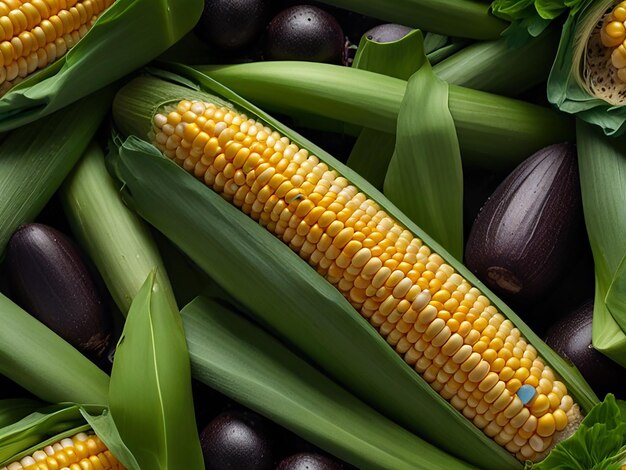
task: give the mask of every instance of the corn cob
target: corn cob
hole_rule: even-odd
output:
[[[280,238],[337,288],[404,359],[444,398],[486,434],[520,460],[539,460],[558,442],[572,433],[582,418],[579,409],[563,384],[511,322],[498,312],[488,299],[420,240],[385,213],[377,204],[331,168],[271,129],[231,109],[208,102],[183,100],[154,115],[151,140],[162,152]]]
[[[27,456],[18,461],[13,462],[2,468],[0,470],[124,470],[123,466],[111,453],[100,439],[95,435],[89,435],[85,433],[79,433],[71,438],[66,438],[35,452],[31,456]]]
[[[4,0],[0,4],[0,95],[6,93],[11,87],[37,70],[42,69],[64,55],[70,49],[83,37],[95,22],[100,14],[112,4],[115,0]]]

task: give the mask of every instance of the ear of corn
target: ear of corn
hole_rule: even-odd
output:
[[[220,191],[220,198],[167,162],[152,145],[131,138],[121,147],[118,171],[129,192],[129,201],[144,217],[189,254],[204,270],[266,323],[317,362],[338,381],[398,423],[430,439],[434,444],[485,469],[515,466],[511,453],[523,459],[538,458],[551,444],[554,431],[576,417],[562,418],[575,408],[569,394],[587,411],[597,400],[579,374],[550,350],[509,310],[456,261],[353,172],[226,89],[188,70],[187,74],[265,123],[256,125],[231,110],[217,111],[224,100],[148,77],[135,80],[118,95],[114,104],[115,123],[125,132],[153,139],[166,153]],[[213,174],[211,157],[201,164],[202,153],[186,153],[160,135],[162,125],[182,124],[183,138],[204,138],[192,123],[209,108],[237,126],[249,125],[243,141],[228,143],[238,133],[233,129],[205,143],[209,147],[225,145],[234,158],[248,145],[263,145],[253,137],[283,142],[281,146],[312,173],[325,169],[328,197],[311,195],[306,189],[311,182],[292,188],[287,183],[275,194],[282,214],[309,205],[311,215],[294,213],[302,223],[290,227],[289,219],[271,220],[254,193],[284,174],[271,168],[289,168],[289,164],[242,160],[247,173],[260,163],[249,178],[256,190],[238,192],[233,186],[236,170],[232,182],[219,170]],[[396,258],[385,266],[377,253],[368,258],[366,252],[383,248],[375,231],[365,235],[366,220],[342,229],[335,223],[351,220],[347,212],[357,209],[381,224],[408,257],[405,262]],[[283,245],[277,238],[221,199],[231,200],[289,243],[291,248],[325,276],[326,281]],[[462,294],[467,284],[473,310],[469,319],[454,318],[447,308],[456,311],[452,299]],[[517,395],[523,380],[535,390],[529,411]],[[492,340],[517,352],[506,358],[488,352]],[[481,401],[477,394],[491,392],[480,409],[495,407],[483,422],[475,408]],[[519,423],[527,412],[528,428],[513,442]],[[264,128],[266,124],[298,143],[294,146]],[[467,345],[453,322],[467,323]],[[206,116],[206,124],[226,130],[230,124],[221,124]],[[533,372],[514,359],[519,349]],[[411,269],[412,254],[426,258]],[[523,413],[512,425],[502,420]],[[326,227],[339,237],[334,246]],[[382,281],[380,293],[367,290]],[[355,277],[367,265],[363,282]],[[308,157],[301,145],[321,158]],[[476,386],[485,379],[484,391]],[[369,321],[364,323],[356,309]]]
[[[254,63],[222,66],[195,66],[197,70],[206,74],[266,109],[294,116],[313,115],[340,120],[350,124],[395,133],[398,111],[407,86],[405,81],[351,68],[339,68],[323,64],[292,62],[258,62]],[[573,139],[573,122],[551,110],[508,98],[450,85],[449,92],[449,107],[454,120],[464,161],[473,165],[496,170],[511,168],[539,149],[550,144]]]
[[[152,0],[32,0],[21,2],[5,2],[0,13],[0,96],[0,131],[12,129],[45,116],[113,82],[159,55],[191,29],[201,14],[203,0],[168,0],[156,2]],[[132,53],[128,53],[128,44],[132,44]]]
[[[360,468],[392,468],[397,470],[422,468],[439,469],[467,469],[469,465],[448,455],[412,434],[383,416],[329,379],[262,329],[223,304],[200,296],[184,308],[181,314],[185,323],[193,373],[195,378],[276,422],[323,449]]]
[[[87,147],[105,116],[113,94],[111,89],[90,96],[65,109],[58,112],[46,119],[40,120],[9,133],[0,144],[0,259],[11,235],[22,224],[32,221],[54,193]]]
[[[66,468],[70,470],[126,470],[96,435],[81,432],[70,437],[62,439],[50,445],[44,447],[30,455],[10,463],[0,470],[40,470],[46,468]]]
[[[372,0],[365,2],[358,0],[321,0],[326,4],[354,11],[390,22],[403,24],[428,31],[450,36],[484,40],[497,38],[506,27],[506,23],[489,14],[489,6],[476,0]]]
[[[169,281],[158,250],[148,229],[140,218],[126,208],[121,200],[118,188],[106,170],[103,152],[97,144],[92,143],[74,170],[65,181],[60,192],[65,211],[73,232],[94,263],[119,309],[126,317],[132,301],[152,270],[156,267],[159,283],[163,289],[168,289]]]
[[[169,285],[160,285],[156,280],[156,273],[152,271],[133,300],[116,352],[109,392],[109,408],[120,435],[142,469],[177,468],[188,470],[204,470],[204,464],[194,414],[189,357],[182,323]]]
[[[117,434],[107,410],[102,407],[66,404],[53,405],[40,409],[9,425],[0,428],[0,469],[5,470],[47,470],[56,469],[83,470],[87,469],[108,470],[139,470],[137,463]],[[91,426],[93,422],[98,429]]]
[[[548,82],[548,99],[562,111],[575,114],[582,120],[601,127],[606,135],[621,135],[626,129],[626,82],[619,77],[626,75],[621,68],[626,62],[621,59],[626,50],[608,37],[607,31],[615,35],[615,40],[619,39],[621,33],[614,28],[614,15],[621,16],[622,3],[614,0],[584,0],[568,18],[564,26],[558,54]]]
[[[593,331],[593,346],[626,368],[626,261],[626,241],[623,236],[626,231],[626,214],[623,207],[626,196],[626,137],[612,138],[604,136],[600,130],[580,121],[577,128],[577,141],[582,194],[585,222],[593,253],[596,277],[596,290],[594,306]]]

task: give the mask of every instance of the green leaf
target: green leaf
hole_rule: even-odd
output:
[[[352,67],[406,80],[424,63],[423,42],[421,32],[415,29],[398,41],[383,43],[370,40],[364,35],[361,40]],[[346,164],[356,171],[376,187],[382,189],[385,175],[395,147],[395,136],[386,132],[365,128],[359,134]]]
[[[423,55],[422,66],[409,80],[403,101],[399,109],[395,151],[390,162],[384,184],[384,194],[401,210],[456,258],[462,261],[463,245],[463,179],[460,150],[454,122],[448,107],[448,84],[435,76],[428,62]]]
[[[188,304],[181,312],[186,328],[194,377],[248,407],[264,415],[323,449],[360,468],[392,468],[396,470],[421,468],[440,469],[456,468],[460,469],[471,468],[468,464],[454,458],[415,436],[375,411],[329,379],[260,328],[217,302],[201,297]]]
[[[6,297],[0,293],[0,317],[2,324],[0,331],[0,373],[11,379],[43,400],[53,403],[70,401],[77,403],[85,403],[105,405],[108,399],[109,377],[101,370],[78,351],[47,327],[19,307]]]
[[[116,0],[101,16],[85,36],[64,56],[48,67],[28,77],[0,98],[0,131],[12,129],[45,116],[119,79],[155,58],[178,40],[196,24],[203,7],[203,0]]]
[[[490,14],[488,5],[474,0],[321,0],[325,3],[337,7],[354,11],[389,22],[398,23],[436,33],[452,36],[484,40],[497,38],[502,31],[506,27],[505,23]]]
[[[52,115],[8,133],[0,145],[0,259],[12,234],[21,224],[32,222],[61,184],[88,146],[108,111],[113,94],[113,89],[107,89],[92,95]]]
[[[204,469],[202,455],[194,417],[189,358],[182,324],[170,287],[161,285],[156,281],[156,274],[154,270],[148,277],[133,301],[116,352],[110,383],[110,410],[120,436],[133,454],[141,468],[156,469],[183,468],[187,470]]]
[[[42,403],[38,401],[29,399],[5,399],[0,401],[0,428],[7,426],[21,419],[41,407]]]
[[[626,273],[624,269],[624,261],[626,254],[626,212],[623,205],[626,200],[626,136],[615,138],[606,137],[600,129],[579,120],[577,128],[577,138],[579,167],[585,223],[593,254],[596,278],[596,293],[594,306],[593,339],[594,347],[625,367],[626,367],[626,304],[623,297],[626,290]]]
[[[540,470],[568,470],[572,469],[589,470],[595,470],[606,469],[619,470],[626,459],[626,422],[613,395],[608,394],[604,401],[595,406],[585,418],[574,435],[558,444],[543,461],[531,467]]]

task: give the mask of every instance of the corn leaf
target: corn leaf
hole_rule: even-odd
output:
[[[579,121],[577,128],[577,138],[582,196],[585,221],[594,259],[596,279],[596,293],[594,306],[593,339],[593,346],[626,368],[626,304],[624,300],[626,293],[626,273],[624,267],[626,252],[626,212],[625,208],[626,194],[626,137],[608,138],[599,129]]]
[[[365,2],[360,0],[322,0],[323,3],[354,11],[390,22],[398,23],[432,32],[450,36],[484,40],[497,38],[504,29],[507,24],[489,14],[489,6],[474,0],[369,0]]]
[[[203,470],[204,466],[194,416],[189,359],[183,328],[169,285],[160,286],[153,271],[148,277],[132,303],[116,352],[110,383],[110,407],[112,416],[121,437],[135,457],[141,468],[158,469],[182,468],[190,470]]]
[[[194,66],[199,70],[267,110],[293,116],[304,114],[341,120],[347,123],[395,134],[398,113],[406,88],[406,82],[395,78],[356,69],[325,64],[297,62],[256,62],[256,63],[215,66]],[[536,151],[550,144],[574,139],[573,121],[548,109],[520,101],[462,87],[449,85],[449,106],[455,125],[464,162],[496,171],[512,168]]]
[[[448,84],[435,76],[427,59],[423,56],[423,61],[419,69],[409,79],[404,98],[399,109],[395,149],[386,174],[383,193],[402,211],[457,259],[462,261],[463,245],[463,176],[460,150],[454,122],[448,107]]]
[[[190,256],[205,272],[254,314],[255,318],[305,354],[340,384],[386,416],[452,454],[483,468],[516,468],[516,460],[476,428],[427,385],[360,316],[341,294],[279,240],[165,157],[153,146],[132,135],[126,141],[116,140],[120,148],[116,164],[117,174],[125,184],[124,199],[147,220]],[[114,112],[117,125],[147,138],[153,112],[161,105],[176,102],[184,96],[190,99],[200,98],[199,85],[233,103],[249,115],[254,115],[299,145],[308,149],[379,203],[384,210],[436,251],[462,275],[493,300],[496,307],[510,319],[563,379],[571,393],[584,410],[589,410],[598,400],[577,371],[549,348],[511,311],[467,270],[363,179],[319,148],[225,88],[189,68],[179,66],[174,69],[195,81],[164,73],[171,82],[145,77],[135,80],[115,99]],[[136,112],[130,116],[126,111],[131,102]],[[148,98],[143,105],[139,102],[142,95]],[[134,119],[143,113],[143,119]]]
[[[108,399],[109,377],[88,359],[48,328],[0,293],[0,317],[2,324],[0,331],[0,373],[11,379],[43,400],[54,403],[66,401],[105,405]]]
[[[109,108],[113,90],[111,89],[90,96],[59,112],[9,133],[0,145],[0,259],[3,254],[7,243],[14,231],[22,224],[32,221],[58,188],[88,146]]]
[[[470,466],[423,441],[384,417],[337,385],[260,328],[231,310],[210,299],[198,298],[184,308],[181,312],[186,328],[194,377],[248,407],[264,415],[321,448],[360,468],[427,469],[470,468]]]
[[[585,69],[587,40],[607,9],[616,4],[613,0],[583,0],[568,17],[564,26],[557,56],[548,81],[548,99],[563,112],[574,114],[584,121],[601,127],[606,135],[620,135],[626,131],[626,105],[613,105],[601,98],[591,94],[583,76]]]
[[[64,183],[60,191],[62,203],[73,233],[93,261],[120,311],[126,316],[133,299],[152,270],[156,267],[158,280],[162,287],[170,284],[158,250],[149,230],[141,219],[127,209],[121,200],[118,188],[106,170],[103,151],[97,144],[93,143],[89,147],[80,161]]]
[[[101,16],[85,36],[64,56],[51,65],[25,79],[0,98],[0,131],[12,129],[45,116],[113,82],[155,58],[173,44],[195,25],[203,8],[203,0],[117,0]]]
[[[0,401],[0,429],[17,421],[18,421],[27,415],[33,412],[42,406],[42,403],[36,400],[28,399],[5,399]]]
[[[404,80],[408,79],[423,63],[423,42],[421,32],[415,29],[400,40],[387,43],[380,43],[370,40],[364,35],[360,42],[352,67],[386,75]],[[346,164],[357,172],[376,187],[382,189],[385,175],[395,147],[395,136],[389,133],[368,128],[363,128],[359,135]]]
[[[433,71],[439,78],[452,84],[505,96],[516,96],[547,80],[556,54],[561,30],[557,28],[552,28],[538,36],[528,41],[523,46],[515,47],[509,45],[506,38],[490,41],[482,41],[470,45],[439,63],[433,66]]]

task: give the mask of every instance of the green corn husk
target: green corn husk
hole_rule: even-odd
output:
[[[157,277],[161,286],[169,286],[169,281],[157,247],[148,229],[140,218],[126,208],[120,198],[119,189],[106,171],[103,150],[95,143],[91,144],[74,170],[65,181],[60,191],[62,203],[73,233],[96,266],[112,297],[122,314],[126,315],[133,299],[153,269],[157,267]]]
[[[329,118],[390,133],[396,130],[398,111],[406,89],[406,82],[398,79],[355,69],[324,64],[297,62],[259,62],[255,63],[220,66],[195,66],[197,70],[222,83],[256,104],[270,111],[291,115],[313,115],[323,119]],[[511,168],[536,151],[548,145],[573,139],[573,121],[549,109],[512,99],[451,85],[449,89],[449,108],[455,123],[464,162],[496,171]]]
[[[379,469],[465,469],[473,468],[416,437],[376,412],[301,359],[276,339],[248,320],[214,300],[199,297],[184,308],[181,313],[186,326],[194,377],[202,382],[296,433],[313,444],[360,468]]]
[[[447,452],[482,468],[515,468],[520,466],[516,460],[454,409],[406,364],[374,329],[369,326],[342,295],[278,239],[163,156],[156,148],[137,137],[131,136],[125,141],[115,139],[120,147],[115,169],[125,185],[124,198],[143,217],[174,242],[231,295],[244,305],[259,321],[310,358],[335,380],[378,411]],[[119,94],[114,103],[114,117],[123,132],[148,138],[153,113],[161,105],[185,99],[209,99],[198,90],[199,84],[211,94],[218,94],[217,103],[227,99],[248,114],[256,116],[298,145],[308,149],[379,203],[381,207],[435,250],[463,276],[493,300],[495,306],[514,323],[545,359],[563,379],[576,401],[587,412],[598,400],[577,371],[546,346],[518,317],[480,283],[470,272],[454,259],[363,179],[319,148],[225,88],[191,69],[180,66],[175,68],[189,78],[159,72],[177,85],[148,76],[137,79]]]
[[[104,443],[115,457],[129,470],[141,470],[133,456],[122,441],[107,409],[101,406],[83,406],[72,404],[59,404],[42,408],[13,423],[0,428],[0,466],[5,466],[26,456],[30,456],[35,452],[64,438],[72,436],[80,432],[89,432],[93,430]]]
[[[181,319],[169,286],[160,285],[153,270],[148,276],[132,303],[116,352],[110,383],[110,411],[121,437],[132,452],[142,469],[158,469],[183,468],[187,470],[204,470],[204,464],[194,415],[189,356]]]
[[[577,139],[583,206],[586,226],[594,258],[596,281],[592,340],[594,347],[626,368],[626,263],[626,212],[625,208],[626,194],[626,137],[610,138],[604,136],[600,130],[580,121],[577,127]]]
[[[116,0],[101,16],[85,36],[65,55],[46,68],[29,76],[0,98],[0,132],[37,120],[113,82],[155,58],[173,44],[195,25],[202,11],[203,0]]]
[[[556,54],[560,33],[557,28],[552,28],[537,37],[532,39],[522,46],[514,47],[508,44],[506,38],[485,42],[478,42],[470,45],[439,63],[433,66],[433,70],[439,78],[452,84],[505,96],[516,96],[547,80]]]
[[[584,121],[601,127],[606,135],[620,135],[626,131],[626,100],[625,96],[626,84],[619,82],[614,68],[610,62],[610,51],[599,43],[599,25],[607,10],[618,3],[614,0],[583,0],[569,16],[564,26],[558,53],[548,83],[548,99],[563,112],[574,114]],[[604,51],[604,55],[599,55],[598,50]],[[609,91],[613,98],[608,97]],[[603,93],[603,89],[609,90]]]
[[[35,411],[43,405],[40,401],[29,399],[6,399],[0,400],[0,428],[10,425]]]
[[[88,146],[106,114],[113,95],[113,90],[106,90],[83,99],[73,105],[50,116],[11,132],[5,138],[0,145],[0,260],[12,234],[20,225],[33,220],[55,192]]]
[[[0,293],[0,317],[2,324],[0,331],[0,374],[4,375],[43,400],[54,403],[67,401],[107,405],[109,377],[88,359],[48,328]]]
[[[442,34],[449,36],[484,40],[497,38],[506,27],[506,23],[491,15],[488,6],[474,0],[370,0],[366,1],[356,0],[321,0],[326,4],[345,9],[354,11],[383,20],[422,29],[430,32]]]
[[[423,37],[419,30],[414,30],[399,41],[381,44],[363,37],[353,67],[408,80],[407,90],[399,111],[398,126],[395,137],[387,133],[367,128],[363,129],[348,160],[348,166],[358,172],[367,180],[384,183],[383,193],[400,209],[445,247],[458,259],[462,259],[463,236],[462,227],[462,181],[461,161],[454,124],[448,109],[448,85],[435,77],[425,54],[426,50]],[[428,120],[421,119],[413,109],[420,109],[429,116]],[[446,217],[435,217],[445,212]],[[429,90],[425,95],[420,90]]]

